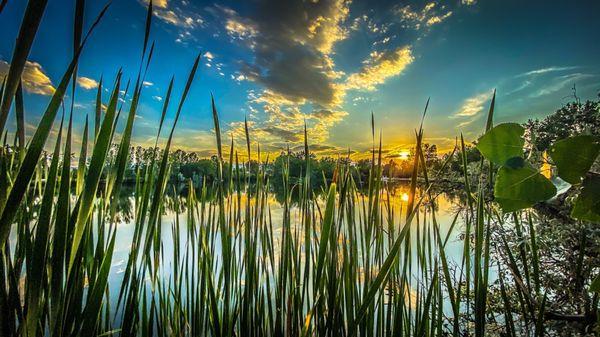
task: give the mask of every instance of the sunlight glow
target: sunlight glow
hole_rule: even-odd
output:
[[[398,157],[401,160],[408,160],[410,156],[410,151],[406,150],[403,150],[399,152]]]

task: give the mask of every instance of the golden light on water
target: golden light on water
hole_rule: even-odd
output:
[[[403,150],[399,152],[398,157],[401,160],[408,160],[410,156],[410,151],[408,150]]]
[[[543,163],[540,169],[540,173],[547,178],[550,179],[552,178],[552,167],[549,162],[547,153],[545,150],[543,153]]]

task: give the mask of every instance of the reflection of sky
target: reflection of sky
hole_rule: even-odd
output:
[[[134,224],[125,223],[118,225],[117,239],[110,279],[111,294],[117,294],[122,278],[128,255],[134,228]],[[391,211],[394,215],[395,235],[400,231],[399,224],[404,224],[407,201],[403,199],[409,191],[409,184],[405,183],[395,184],[389,195],[389,200],[386,192],[381,195],[381,203],[384,216],[384,226],[387,232],[387,225],[386,221],[388,212],[387,205],[391,206]],[[169,212],[161,217],[162,225],[161,241],[164,258],[160,273],[167,278],[172,271],[174,261],[173,256],[173,227],[176,223],[176,218],[174,212]],[[277,200],[274,194],[269,194],[266,200],[270,214],[264,214],[261,225],[269,226],[269,217],[273,227],[274,250],[277,258],[279,254],[282,233],[283,207]],[[442,193],[437,196],[435,203],[435,216],[440,228],[440,234],[445,237],[453,220],[459,205],[455,199]],[[422,205],[420,215],[415,218],[411,226],[411,245],[413,250],[411,258],[413,266],[418,266],[416,247],[418,238],[415,232],[420,231],[421,239],[424,231],[429,231],[433,236],[432,218],[430,208]],[[463,242],[458,239],[462,228],[459,222],[454,228],[446,247],[446,252],[450,265],[461,263]],[[300,209],[294,205],[291,209],[291,229],[294,234],[298,231],[298,240],[302,243],[304,238]],[[179,235],[182,241],[181,248],[185,252],[187,242],[186,237],[188,228],[185,213],[178,215]],[[226,207],[235,209],[237,202],[237,194],[227,200]],[[220,236],[216,232],[215,239],[215,251],[218,256],[220,249]],[[238,236],[236,252],[243,251],[242,237]],[[247,194],[241,194],[242,215],[247,201]],[[359,265],[359,272],[356,278],[360,281],[364,279],[364,270]],[[324,213],[324,201],[320,196],[317,203]],[[415,268],[413,274],[415,285],[418,281],[419,276]],[[356,201],[357,205],[362,204],[364,195],[359,195]],[[251,206],[254,210],[256,200],[253,195],[250,199]],[[299,253],[304,259],[304,251],[300,249]],[[377,273],[377,267],[373,267],[372,273]],[[361,211],[361,207],[356,207],[357,213]],[[344,240],[340,236],[340,245]],[[363,240],[360,236],[356,240]],[[220,261],[220,256],[215,258]],[[411,292],[411,297],[415,295]]]
[[[493,87],[498,89],[496,116],[498,121],[520,121],[548,114],[563,104],[575,84],[580,98],[594,98],[600,88],[599,44],[595,43],[600,26],[597,16],[600,2],[592,0],[572,1],[514,0],[502,1],[452,0],[413,1],[271,0],[247,2],[157,0],[150,39],[156,43],[154,57],[143,91],[134,133],[134,143],[149,145],[155,134],[168,80],[175,75],[174,102],[178,99],[191,64],[198,53],[202,53],[203,59],[175,135],[175,147],[198,151],[202,156],[214,153],[209,93],[214,93],[225,133],[234,135],[239,144],[243,143],[241,121],[247,116],[255,141],[260,140],[263,152],[277,152],[289,145],[294,149],[302,143],[302,125],[306,119],[314,151],[323,154],[345,153],[347,149],[365,151],[370,147],[369,112],[375,112],[377,128],[383,128],[384,151],[397,152],[412,143],[426,99],[431,97],[424,140],[446,150],[453,145],[455,137],[462,131],[469,141],[480,133]],[[106,84],[112,84],[117,68],[123,67],[125,80],[135,78],[141,53],[145,15],[145,0],[115,1],[89,42],[80,62],[74,121],[77,130],[81,130],[86,115],[92,114],[96,86],[102,75]],[[49,3],[31,52],[26,70],[26,121],[31,135],[50,96],[65,69],[71,54],[73,1],[57,0]],[[9,1],[0,17],[0,74],[5,74],[27,1]],[[87,1],[85,14],[86,28],[105,1]],[[8,125],[12,131],[15,124],[12,113]],[[167,126],[172,122],[172,108],[167,116]]]

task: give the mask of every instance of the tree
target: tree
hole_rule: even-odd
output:
[[[569,103],[550,115],[541,120],[528,120],[524,125],[526,131],[524,136],[533,149],[542,152],[548,149],[554,141],[581,134],[600,135],[600,101],[588,101],[584,103],[577,101]]]

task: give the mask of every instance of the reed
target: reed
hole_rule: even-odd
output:
[[[63,114],[49,165],[42,155],[69,84],[74,79],[81,49],[109,7],[103,8],[80,44],[82,22],[77,20],[74,44],[77,48],[29,144],[24,146],[22,131],[17,133],[21,146],[14,148],[5,143],[0,156],[0,252],[0,329],[2,336],[89,336],[93,335],[148,336],[444,336],[487,335],[489,282],[494,269],[490,255],[491,227],[507,221],[485,197],[492,178],[482,160],[476,182],[467,171],[464,139],[453,151],[464,158],[465,201],[445,233],[438,220],[432,188],[448,162],[435,172],[429,168],[420,147],[425,133],[422,125],[415,133],[415,155],[408,202],[399,206],[391,201],[390,188],[382,178],[382,141],[376,142],[375,118],[371,119],[373,142],[371,166],[367,181],[362,181],[349,160],[338,160],[333,179],[324,178],[321,194],[311,186],[310,140],[304,128],[304,175],[290,177],[289,162],[283,166],[283,217],[275,221],[269,202],[270,190],[269,156],[263,157],[246,121],[245,142],[239,149],[249,160],[240,162],[235,142],[223,145],[217,103],[210,97],[217,145],[218,179],[196,190],[191,180],[186,197],[173,192],[168,180],[171,165],[169,156],[179,117],[196,77],[199,55],[192,64],[161,157],[156,150],[149,164],[137,168],[134,198],[133,235],[121,282],[111,287],[110,270],[119,229],[117,199],[121,192],[138,104],[143,95],[143,81],[151,63],[154,44],[148,50],[153,5],[149,4],[139,70],[115,159],[107,160],[121,114],[118,100],[123,82],[121,70],[116,73],[105,113],[101,114],[103,99],[100,85],[93,120],[94,141],[88,141],[88,123],[86,118],[77,170],[70,170],[73,128],[71,113],[65,126]],[[514,213],[512,220],[524,238],[516,257],[506,241],[501,244],[508,262],[498,265],[507,335],[543,334],[545,292],[540,285],[540,265],[534,225],[530,213]],[[24,119],[18,79],[46,2],[30,1],[23,25],[34,24],[19,35],[8,78],[3,85],[0,121],[4,120],[14,95],[20,120]],[[461,258],[454,262],[447,256],[447,245],[459,229],[465,236]],[[169,81],[155,142],[159,145],[165,116],[169,113],[174,79]],[[502,282],[508,272],[516,279],[518,303],[512,302]],[[486,132],[492,128],[495,95],[490,107]],[[173,223],[162,223],[165,211],[175,214]],[[261,165],[252,166],[250,160],[254,151]],[[173,250],[164,249],[163,240],[173,241]],[[77,1],[78,12],[83,11],[84,1]],[[300,196],[296,206],[292,205],[292,195]],[[525,319],[516,323],[515,314]]]

